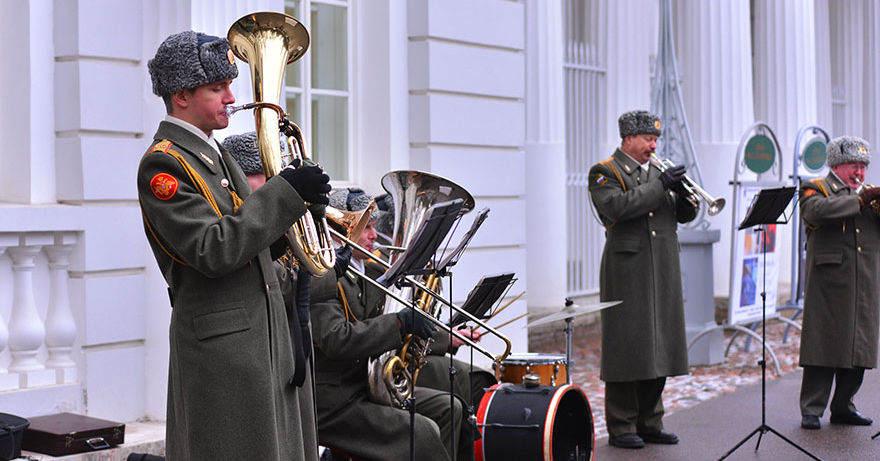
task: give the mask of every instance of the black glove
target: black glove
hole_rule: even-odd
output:
[[[297,273],[297,277],[295,301],[299,323],[302,335],[302,348],[306,359],[310,358],[312,338],[308,327],[310,316],[310,286],[312,277],[310,273],[300,268]]]
[[[663,185],[664,190],[668,190],[675,185],[680,183],[684,177],[686,168],[680,165],[678,165],[666,169],[660,176],[659,178]]]
[[[397,312],[398,322],[402,334],[414,334],[422,339],[426,339],[430,338],[435,329],[433,324],[423,316],[412,311],[412,308],[406,308]]]
[[[334,268],[337,278],[341,278],[345,273],[349,265],[352,254],[352,248],[350,245],[346,245],[335,250],[336,252],[336,260]]]
[[[329,205],[329,198],[327,195],[332,188],[329,184],[330,178],[319,166],[309,165],[300,166],[299,159],[295,159],[291,166],[286,167],[279,173],[297,192],[304,201],[314,204],[325,205]]]
[[[875,200],[880,199],[880,187],[866,187],[863,191],[859,193],[859,202],[862,207],[869,206]]]

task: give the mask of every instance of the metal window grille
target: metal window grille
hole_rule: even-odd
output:
[[[568,215],[567,250],[567,289],[569,296],[580,296],[598,293],[599,281],[599,268],[604,240],[604,230],[593,217],[588,189],[588,173],[591,166],[607,156],[607,152],[600,152],[603,135],[606,79],[604,44],[604,0],[564,0],[564,44],[565,48],[564,65],[565,91],[567,211]]]

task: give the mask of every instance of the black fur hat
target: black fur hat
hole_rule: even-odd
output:
[[[659,118],[655,115],[647,111],[641,110],[635,110],[624,113],[620,116],[618,121],[620,137],[622,139],[628,136],[642,134],[651,134],[660,136],[661,132],[661,123]]]
[[[170,36],[161,43],[154,58],[148,61],[148,67],[152,82],[152,92],[158,96],[168,96],[183,90],[195,88],[202,85],[218,81],[237,78],[238,73],[233,54],[227,39],[189,31],[185,31]]]
[[[247,133],[236,135],[231,135],[225,138],[221,146],[229,152],[239,165],[245,174],[256,174],[263,173],[262,163],[258,148],[256,132],[252,131]]]

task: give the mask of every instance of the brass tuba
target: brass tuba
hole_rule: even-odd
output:
[[[462,214],[470,211],[476,206],[472,195],[462,187],[446,178],[420,171],[392,171],[382,177],[382,186],[393,198],[395,212],[393,246],[407,248],[430,208],[434,204],[457,199],[463,199]],[[368,366],[371,398],[375,401],[401,406],[412,394],[419,370],[429,350],[431,340],[424,340],[414,335],[407,335],[400,350],[387,352],[375,359],[371,359]],[[394,313],[406,307],[412,307],[426,313],[435,320],[439,314],[436,301],[428,290],[419,290],[415,305],[401,303],[398,299],[413,299],[412,287],[397,288],[392,287],[388,289],[397,296],[386,298],[385,313]],[[439,278],[432,275],[421,281],[433,292],[439,291]],[[394,254],[391,259],[392,264],[401,254]]]
[[[258,146],[266,179],[276,175],[286,166],[280,146],[280,133],[283,126],[288,138],[288,145],[292,156],[308,159],[302,134],[298,126],[289,120],[279,104],[285,66],[302,57],[309,47],[309,33],[299,21],[285,14],[272,12],[259,12],[246,15],[234,23],[228,31],[227,38],[235,55],[250,66],[255,102],[233,109],[254,108]],[[335,254],[325,218],[316,222],[311,213],[305,213],[286,234],[290,248],[298,264],[313,275],[320,276],[335,265]],[[296,140],[296,147],[291,141]]]

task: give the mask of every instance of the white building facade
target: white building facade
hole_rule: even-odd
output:
[[[234,20],[252,11],[288,11],[302,20],[313,36],[306,57],[287,68],[283,101],[338,188],[356,184],[378,195],[382,174],[397,169],[422,169],[450,178],[476,196],[477,208],[490,207],[489,217],[453,273],[453,298],[461,302],[482,275],[513,271],[518,279],[508,297],[527,292],[491,323],[499,323],[526,312],[538,314],[561,307],[565,296],[595,297],[604,233],[590,214],[585,175],[591,165],[609,156],[618,142],[616,118],[623,111],[649,107],[652,65],[657,43],[658,6],[655,0],[127,0],[4,0],[0,2],[0,34],[7,46],[0,48],[0,302],[0,409],[28,416],[69,410],[114,420],[164,419],[170,309],[165,288],[144,236],[134,181],[137,165],[165,111],[161,100],[152,94],[146,63],[166,36],[189,28],[223,37]],[[676,45],[685,104],[706,189],[718,196],[729,196],[735,150],[744,130],[758,119],[773,127],[782,144],[784,175],[788,177],[795,134],[802,125],[820,124],[833,136],[852,134],[880,143],[876,111],[880,96],[877,80],[880,6],[874,1],[783,0],[674,0]],[[723,236],[714,248],[715,295],[727,296],[731,215],[726,211],[709,221]],[[252,100],[249,67],[239,60],[240,75],[233,86],[239,104]],[[529,350],[524,318],[504,328],[518,353]],[[218,137],[253,129],[253,119],[244,111]],[[783,253],[779,282],[789,285],[788,256]],[[500,353],[500,341],[487,339],[484,346]]]

